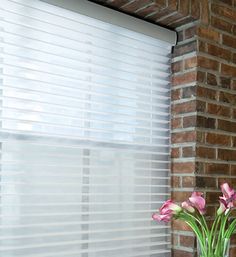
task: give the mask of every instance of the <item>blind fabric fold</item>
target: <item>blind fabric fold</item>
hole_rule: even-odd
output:
[[[169,257],[169,228],[164,224],[156,224],[151,219],[151,215],[162,202],[169,196],[170,102],[170,86],[169,81],[171,44],[155,38],[36,0],[0,0],[0,83],[1,115],[0,144],[1,148],[0,183],[0,256],[5,257],[135,257]]]

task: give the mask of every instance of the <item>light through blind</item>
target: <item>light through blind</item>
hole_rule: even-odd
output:
[[[0,199],[0,257],[152,257],[165,257],[170,256],[168,227],[164,224],[156,224],[151,219],[151,215],[156,209],[169,195],[169,116],[170,104],[169,65],[171,44],[124,28],[107,23],[36,0],[0,0],[0,43],[1,123],[0,138],[1,142]]]

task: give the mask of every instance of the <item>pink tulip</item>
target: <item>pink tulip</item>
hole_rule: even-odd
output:
[[[190,198],[189,199],[190,204],[191,206],[196,208],[202,216],[206,211],[205,206],[206,205],[205,200],[202,196],[204,194],[200,192],[193,192]]]
[[[234,190],[233,189],[229,187],[228,183],[225,183],[221,185],[221,189],[223,194],[223,197],[220,197],[220,201],[224,204],[225,204],[226,208],[230,208],[234,207],[233,201],[236,200],[236,194]]]
[[[217,214],[220,215],[226,211],[227,209],[227,204],[224,200],[220,200],[220,206],[217,211]]]
[[[171,200],[169,199],[163,204],[159,210],[159,214],[156,213],[152,215],[152,217],[154,220],[168,222],[171,220],[172,216],[177,214],[182,211],[182,208],[176,204]]]
[[[182,204],[182,208],[186,210],[191,213],[194,213],[195,211],[195,210],[192,206],[190,202],[191,201],[184,201]]]

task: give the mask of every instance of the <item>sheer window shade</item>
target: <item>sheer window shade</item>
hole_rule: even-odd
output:
[[[139,257],[169,257],[169,232],[166,224],[156,224],[151,219],[151,215],[159,205],[169,194],[169,118],[170,102],[169,67],[171,43],[139,33],[36,0],[1,0],[0,5],[1,124],[0,219],[0,257]]]

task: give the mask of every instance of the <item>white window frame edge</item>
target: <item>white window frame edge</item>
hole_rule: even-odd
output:
[[[71,11],[72,11],[88,16],[95,19],[128,29],[135,32],[144,34],[144,35],[164,41],[169,43],[172,45],[176,45],[177,37],[176,32],[162,27],[148,22],[117,11],[111,9],[100,5],[95,3],[90,2],[87,0],[39,0]]]

